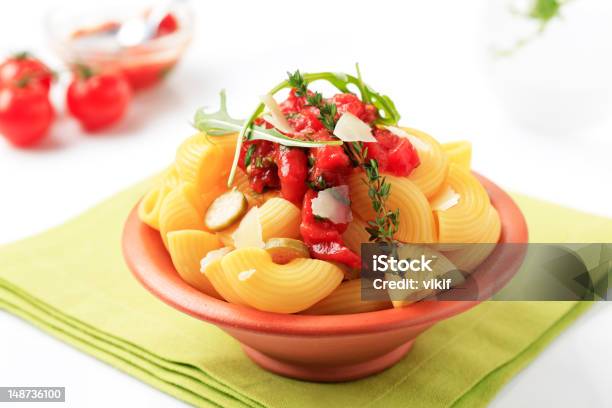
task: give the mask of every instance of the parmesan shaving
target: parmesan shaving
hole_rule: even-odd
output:
[[[431,206],[434,211],[445,211],[453,207],[459,203],[460,199],[460,194],[454,191],[449,184],[445,189],[434,198],[431,203]]]
[[[316,216],[327,219],[336,224],[342,224],[351,222],[353,218],[350,206],[349,189],[347,185],[333,187],[320,191],[315,199],[311,201],[312,213]]]
[[[333,134],[341,140],[345,142],[377,142],[373,135],[370,126],[349,112],[345,112],[339,119],[334,129]]]
[[[245,281],[251,277],[256,271],[256,269],[248,269],[250,270],[243,271],[238,274],[238,280],[241,281]]]
[[[270,114],[262,116],[264,120],[272,125],[277,129],[284,133],[294,133],[294,130],[291,126],[282,112],[278,104],[271,94],[267,94],[260,97],[261,101],[265,104],[269,111]]]
[[[235,232],[232,235],[235,248],[252,247],[264,248],[265,244],[263,240],[263,236],[262,227],[259,215],[259,207],[253,207],[243,218]]]
[[[200,270],[202,273],[206,273],[206,268],[213,262],[221,258],[233,250],[229,247],[224,247],[219,249],[209,251],[204,258],[200,261]]]

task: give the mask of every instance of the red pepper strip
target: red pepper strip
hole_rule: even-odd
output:
[[[347,229],[347,224],[335,224],[328,220],[317,219],[312,212],[312,208],[311,204],[312,200],[318,196],[318,192],[310,190],[306,192],[302,212],[302,222],[300,226],[300,231],[305,243],[307,244],[313,257],[319,259],[329,261],[342,263],[352,268],[357,269],[361,267],[361,260],[358,255],[345,246],[341,234]]]

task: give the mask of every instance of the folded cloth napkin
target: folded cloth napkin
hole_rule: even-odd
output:
[[[504,384],[530,361],[558,334],[588,307],[588,303],[566,302],[486,302],[468,312],[436,325],[418,338],[412,350],[400,363],[378,375],[354,382],[331,384],[308,383],[280,377],[260,369],[243,354],[237,342],[214,326],[192,318],[173,309],[151,295],[132,277],[123,260],[120,243],[123,224],[129,212],[151,183],[144,182],[117,195],[58,228],[0,249],[0,307],[30,322],[45,331],[165,392],[196,406],[252,407],[351,406],[387,407],[402,406],[437,407],[457,406],[476,407],[485,405]],[[527,217],[532,241],[603,242],[612,240],[612,220],[592,216],[516,195],[517,201]]]

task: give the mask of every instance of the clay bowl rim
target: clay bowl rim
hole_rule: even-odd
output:
[[[405,327],[431,324],[465,311],[479,304],[480,300],[423,301],[406,308],[391,309],[355,314],[333,315],[302,315],[267,312],[229,303],[209,296],[192,287],[182,280],[174,268],[157,231],[138,220],[137,205],[131,212],[125,224],[122,239],[122,247],[125,260],[133,274],[142,285],[154,295],[169,305],[198,319],[224,327],[268,334],[292,336],[337,336],[383,332]],[[477,173],[474,173],[486,189],[493,205],[499,212],[502,224],[502,234],[499,243],[526,243],[528,239],[527,225],[522,213],[509,195],[494,183]],[[518,265],[505,265],[509,273],[508,279],[515,273]],[[491,294],[500,289],[496,288]]]

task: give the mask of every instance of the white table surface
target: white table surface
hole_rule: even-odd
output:
[[[474,167],[508,189],[521,192],[599,214],[612,216],[612,159],[612,115],[608,115],[609,79],[597,74],[557,79],[548,90],[585,84],[585,95],[603,95],[595,107],[567,97],[575,114],[554,108],[563,98],[551,98],[550,93],[538,95],[529,74],[517,69],[491,75],[485,49],[491,37],[490,7],[485,0],[381,1],[240,2],[230,1],[196,1],[198,24],[191,50],[164,86],[137,96],[127,120],[109,132],[96,136],[83,135],[63,111],[61,89],[53,91],[59,107],[59,118],[48,141],[37,151],[17,151],[0,140],[0,244],[23,238],[63,222],[119,190],[159,170],[172,160],[177,144],[193,132],[188,125],[196,106],[216,106],[218,89],[227,88],[231,113],[244,116],[262,92],[281,78],[288,69],[350,71],[358,60],[368,82],[393,97],[407,124],[425,130],[444,141],[466,137],[474,142]],[[182,406],[180,402],[56,340],[11,315],[0,313],[0,386],[66,385],[70,407],[141,406]],[[510,382],[493,401],[493,407],[540,406],[612,406],[610,383],[612,376],[612,304],[598,304],[559,337],[532,364]],[[48,6],[68,2],[21,0],[0,5],[0,54],[27,48],[52,61],[41,21]],[[580,0],[567,11],[563,25],[550,30],[545,39],[528,52],[536,53],[556,31],[572,29],[593,34],[601,27],[590,22],[612,13],[612,6],[604,0]],[[612,57],[607,44],[579,37],[572,51],[579,54],[590,47],[597,47],[587,57],[589,66],[610,67]],[[542,106],[543,101],[554,107],[546,116],[528,117]],[[569,54],[563,67],[573,69],[585,61]],[[593,121],[580,123],[581,114],[592,114]],[[519,127],[521,121],[543,126]],[[566,124],[568,119],[576,119],[573,127]],[[560,131],[549,124],[562,124]]]

